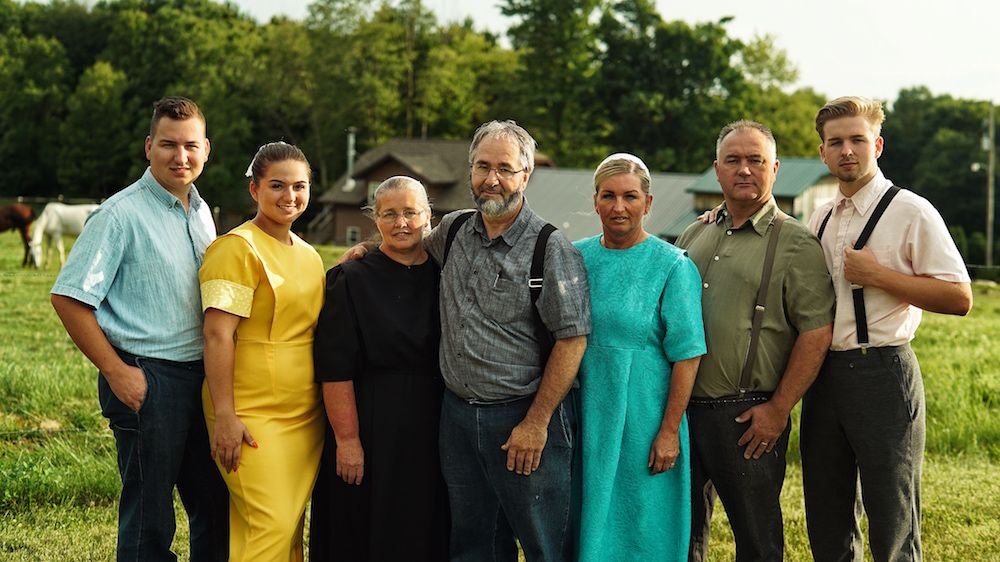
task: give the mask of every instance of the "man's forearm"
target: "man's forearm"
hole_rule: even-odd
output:
[[[787,415],[802,397],[815,380],[832,341],[832,323],[800,334],[795,342],[785,370],[771,401],[775,405],[781,408]]]
[[[586,347],[586,336],[578,336],[557,340],[551,352],[534,400],[524,419],[547,425],[555,409],[562,401],[570,389],[577,375],[578,369]]]
[[[72,340],[86,357],[107,377],[114,377],[127,367],[115,351],[97,322],[95,313],[89,306],[72,298],[60,295],[51,295],[51,301],[52,305]]]
[[[970,283],[944,281],[936,278],[909,275],[886,268],[875,285],[903,301],[927,311],[945,314],[964,315],[971,310],[973,299]]]

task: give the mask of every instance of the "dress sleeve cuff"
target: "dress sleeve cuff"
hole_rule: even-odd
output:
[[[253,300],[254,289],[222,279],[205,280],[201,285],[202,308],[203,312],[209,308],[215,308],[243,318],[249,318]]]

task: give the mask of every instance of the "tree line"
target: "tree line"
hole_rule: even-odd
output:
[[[535,134],[541,149],[561,166],[590,168],[611,151],[633,151],[658,171],[701,173],[713,162],[716,133],[724,123],[741,118],[759,119],[773,128],[782,156],[816,156],[818,143],[812,118],[827,97],[809,88],[792,88],[798,77],[794,64],[768,35],[744,41],[728,35],[729,18],[695,24],[664,20],[651,0],[502,0],[500,9],[513,22],[505,32],[477,29],[470,20],[443,23],[419,0],[315,0],[302,22],[279,16],[261,24],[232,5],[206,0],[105,0],[90,6],[76,0],[30,3],[0,0],[0,141],[0,160],[6,164],[0,196],[106,197],[127,184],[146,167],[140,141],[147,133],[151,102],[165,95],[185,95],[199,102],[207,117],[213,153],[198,186],[210,202],[233,210],[246,205],[244,170],[257,145],[280,138],[301,146],[313,164],[316,188],[328,187],[346,168],[346,129],[355,128],[359,152],[395,137],[466,139],[478,124],[493,118],[514,118]],[[941,210],[971,262],[981,255],[986,178],[969,165],[985,159],[979,147],[987,103],[955,99],[917,88],[902,91],[893,104],[885,130],[887,151],[881,162],[888,176],[930,198]]]

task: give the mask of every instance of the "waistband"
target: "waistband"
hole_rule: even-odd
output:
[[[891,357],[911,351],[909,343],[898,346],[870,347],[839,351],[829,351],[826,358],[827,362],[835,363],[859,360],[869,357]]]
[[[773,392],[767,392],[756,391],[752,392],[747,392],[741,395],[734,395],[715,398],[693,397],[689,399],[688,405],[698,407],[719,407],[731,404],[740,404],[765,402],[771,399]]]
[[[201,359],[193,361],[182,362],[156,358],[150,357],[138,356],[117,348],[114,348],[122,360],[127,364],[131,366],[138,366],[138,362],[158,364],[191,371],[204,371],[204,361]]]
[[[461,397],[449,390],[446,390],[445,395],[455,400],[471,406],[488,408],[491,407],[497,407],[515,404],[525,400],[534,398],[535,394],[533,393],[528,395],[493,401],[485,401],[474,399],[469,399]]]

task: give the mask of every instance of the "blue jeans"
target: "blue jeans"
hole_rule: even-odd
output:
[[[442,470],[447,485],[452,516],[451,557],[453,561],[517,561],[515,537],[519,541],[527,562],[570,560],[571,534],[569,527],[572,459],[576,428],[575,390],[560,405],[553,414],[548,429],[548,437],[538,469],[526,477],[506,469],[507,454],[500,448],[516,425],[522,421],[533,400],[533,395],[503,404],[473,405],[446,391],[442,406],[439,444]]]
[[[191,561],[225,561],[228,557],[228,491],[210,455],[210,447],[201,404],[201,389],[205,371],[201,361],[185,363],[138,357],[119,351],[122,360],[141,369],[148,383],[146,396],[138,412],[129,408],[115,396],[103,375],[98,375],[98,391],[102,413],[108,420],[115,437],[122,488],[119,509],[117,561],[172,562],[178,558],[169,550],[176,530],[172,491],[176,485],[189,519]]]

